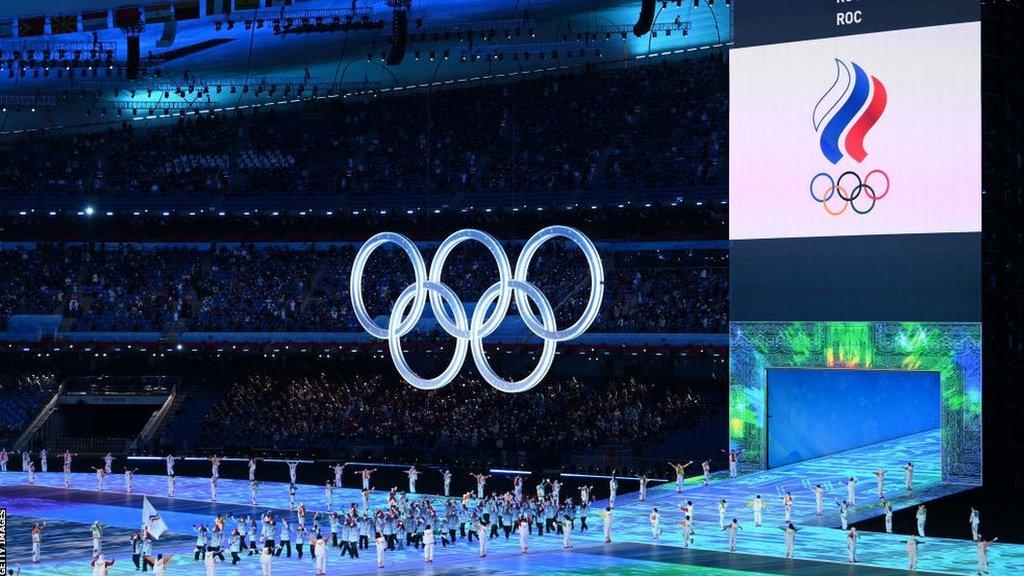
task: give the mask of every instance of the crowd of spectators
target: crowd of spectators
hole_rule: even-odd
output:
[[[81,254],[80,249],[55,245],[46,245],[29,249],[19,247],[0,250],[0,278],[4,278],[4,286],[0,293],[0,329],[6,328],[8,318],[15,314],[56,314],[67,301],[76,276]]]
[[[6,447],[9,449],[11,443],[22,431],[39,410],[42,403],[51,396],[58,384],[55,376],[51,373],[36,373],[18,374],[0,373],[0,448]]]
[[[317,101],[304,110],[200,115],[167,127],[141,128],[130,122],[106,132],[28,136],[0,149],[0,194],[153,197],[192,195],[372,195],[429,192],[459,194],[477,191],[518,192],[590,190],[600,188],[641,189],[725,184],[727,111],[726,64],[717,56],[616,69],[529,76],[510,82],[453,87],[377,98]]]
[[[422,391],[411,388],[393,373],[368,375],[252,376],[236,381],[200,423],[203,438],[227,449],[251,450],[255,449],[300,450],[342,446],[371,446],[380,452],[421,450],[460,453],[497,450],[537,455],[545,452],[588,453],[600,445],[653,446],[675,431],[697,425],[715,408],[705,395],[677,382],[621,377],[599,382],[572,377],[550,378],[542,385],[526,393],[512,395],[497,391],[476,377],[463,377],[436,391]]]
[[[361,330],[351,309],[349,281],[356,246],[342,243],[314,245],[284,244],[185,245],[125,243],[72,248],[40,245],[33,250],[0,250],[0,269],[13,287],[0,295],[4,315],[21,312],[56,313],[62,309],[71,330],[135,332],[170,331],[233,332],[341,332]],[[591,332],[723,332],[726,327],[728,263],[725,249],[681,250],[630,250],[601,249],[606,276],[603,304]],[[581,251],[569,242],[547,242],[534,256],[527,278],[549,299],[561,327],[571,325],[582,313],[590,296],[590,274]],[[413,270],[405,255],[391,250],[377,250],[365,268],[362,291],[370,316],[387,316],[400,293],[413,282]],[[466,242],[449,255],[441,278],[465,303],[475,303],[489,286],[498,281],[498,272],[492,256],[482,245]],[[513,264],[522,245],[509,242],[504,248]],[[424,260],[430,263],[433,249],[424,249]]]

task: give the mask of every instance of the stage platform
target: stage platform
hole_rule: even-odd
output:
[[[573,550],[563,550],[560,536],[531,536],[529,556],[520,555],[517,537],[492,541],[487,559],[477,558],[477,543],[437,548],[435,564],[426,567],[415,549],[387,553],[385,569],[377,570],[372,550],[353,561],[331,553],[327,573],[352,575],[381,573],[418,574],[630,574],[857,576],[906,574],[905,534],[862,533],[858,549],[859,564],[848,564],[845,533],[840,530],[834,502],[824,517],[816,517],[811,486],[818,483],[829,487],[827,502],[846,498],[845,478],[858,477],[858,505],[850,515],[851,521],[880,515],[872,472],[879,468],[887,469],[886,494],[900,509],[969,488],[939,483],[939,435],[938,430],[731,480],[719,472],[705,488],[699,478],[689,478],[680,496],[672,483],[650,488],[647,503],[637,503],[636,493],[620,494],[616,502],[612,544],[604,544],[597,512],[605,503],[594,503],[589,532],[572,534]],[[237,514],[287,509],[287,484],[266,482],[261,486],[259,508],[250,507],[248,481],[221,479],[218,490],[219,502],[210,503],[208,478],[178,478],[176,499],[166,499],[166,480],[159,476],[136,476],[133,495],[124,494],[122,476],[110,475],[105,493],[97,493],[94,474],[74,474],[72,488],[65,491],[61,472],[39,474],[35,486],[29,486],[25,472],[0,473],[0,506],[8,511],[8,553],[11,566],[22,565],[24,576],[87,574],[91,545],[88,526],[96,519],[108,526],[104,541],[105,554],[118,560],[111,574],[133,574],[127,536],[141,524],[142,494],[148,495],[172,531],[156,544],[156,552],[177,554],[169,574],[204,575],[203,564],[192,562],[192,524],[210,523],[215,514],[230,512]],[[976,554],[964,513],[964,540],[927,537],[921,547],[917,575],[976,574]],[[1024,574],[1024,545],[995,543],[989,553],[992,575]],[[793,516],[798,528],[795,560],[785,560],[780,494],[789,489],[796,499]],[[730,502],[729,516],[738,517],[743,528],[738,537],[738,552],[728,553],[725,533],[719,530],[716,502],[723,497]],[[679,506],[689,499],[695,504],[696,538],[692,549],[682,548]],[[281,576],[313,574],[313,562],[308,556],[304,560],[280,558],[273,563],[273,574]],[[47,520],[41,564],[30,565],[29,531],[34,520]],[[323,487],[302,485],[297,498],[310,510],[323,509],[326,503]],[[760,493],[769,505],[762,528],[753,527],[752,511],[744,504]],[[219,565],[217,573],[230,576],[259,574],[256,558],[247,558],[237,567]],[[662,512],[663,535],[653,543],[647,515],[654,506]],[[916,462],[915,491],[905,491],[900,466],[907,461]],[[335,489],[336,508],[360,500],[356,489]],[[488,481],[488,491],[510,489],[510,479],[498,477]],[[370,505],[383,505],[385,494],[375,492]]]

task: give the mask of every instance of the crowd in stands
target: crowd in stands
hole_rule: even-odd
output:
[[[4,278],[4,285],[0,293],[0,329],[5,328],[9,317],[15,314],[55,314],[65,304],[74,285],[78,266],[81,260],[82,249],[52,245],[30,249],[16,248],[0,250],[0,278]]]
[[[57,386],[56,377],[51,373],[9,374],[0,372],[0,448],[9,447],[11,442],[20,434],[39,410],[42,403],[50,397]]]
[[[726,64],[719,55],[612,70],[591,70],[569,74],[529,76],[510,82],[447,88],[378,98],[318,101],[301,110],[199,115],[168,127],[141,128],[130,122],[106,132],[29,136],[0,148],[0,195],[41,195],[157,197],[192,195],[371,195],[434,192],[442,193],[568,191],[615,188],[630,189],[724,185],[726,178],[727,83]]]
[[[575,377],[548,378],[541,386],[522,394],[501,393],[475,377],[461,377],[447,386],[430,392],[412,389],[393,373],[371,375],[253,376],[235,382],[201,422],[202,437],[228,449],[249,450],[260,448],[284,450],[308,450],[320,447],[367,445],[381,453],[423,450],[455,454],[488,451],[525,452],[535,457],[547,452],[589,452],[599,445],[651,446],[663,440],[667,434],[697,425],[716,408],[705,394],[677,382],[657,381],[628,377],[589,382]]]
[[[354,244],[204,246],[110,244],[87,247],[38,246],[34,249],[0,250],[0,270],[12,283],[0,296],[4,318],[13,313],[56,313],[63,307],[67,329],[82,331],[150,332],[167,330],[223,332],[337,332],[361,330],[351,309],[349,277],[356,249]],[[728,261],[725,250],[602,250],[606,281],[602,310],[591,331],[634,332],[723,332],[726,326]],[[590,297],[590,276],[583,254],[571,243],[549,242],[534,256],[528,277],[546,295],[563,327],[576,321]],[[363,280],[363,296],[371,316],[388,315],[400,292],[413,282],[412,268],[404,254],[380,249],[372,255]],[[448,257],[442,278],[465,302],[474,302],[499,278],[492,255],[478,243],[465,243]],[[505,249],[514,264],[522,244],[509,243]],[[424,250],[424,258],[429,264],[433,250]]]

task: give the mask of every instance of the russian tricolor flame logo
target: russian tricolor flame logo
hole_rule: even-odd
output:
[[[835,165],[847,155],[858,163],[864,162],[868,154],[864,142],[868,134],[883,114],[887,103],[887,94],[885,86],[877,77],[867,74],[861,66],[853,62],[848,63],[836,58],[836,77],[832,85],[815,106],[812,119],[815,131],[820,133],[820,147],[823,155]]]

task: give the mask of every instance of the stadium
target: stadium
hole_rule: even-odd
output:
[[[216,576],[316,574],[851,576],[1024,574],[1024,386],[1021,148],[1021,6],[1017,0],[580,0],[482,3],[430,0],[4,0],[0,12],[0,576],[167,574]]]

